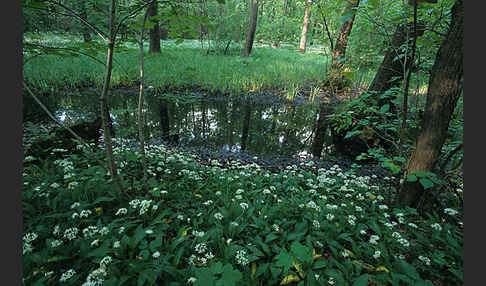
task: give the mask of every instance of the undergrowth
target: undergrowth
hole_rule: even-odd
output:
[[[75,154],[59,148],[50,150],[54,159],[25,158],[23,204],[24,225],[23,242],[23,277],[25,285],[301,285],[463,285],[462,209],[453,204],[449,208],[433,210],[423,218],[412,208],[398,209],[389,204],[395,193],[386,177],[382,183],[374,176],[359,177],[351,171],[344,173],[337,164],[329,169],[317,169],[311,161],[299,166],[288,166],[283,172],[271,173],[255,163],[245,165],[237,161],[200,161],[196,155],[160,146],[148,146],[149,180],[150,189],[147,193],[141,190],[141,154],[135,149],[116,147],[114,151],[128,192],[121,194],[110,180],[106,171],[95,163],[94,157],[103,158],[103,149],[93,155],[80,146]]]

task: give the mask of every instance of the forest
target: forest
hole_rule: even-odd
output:
[[[22,94],[23,104],[22,235],[22,285],[192,285],[209,286],[294,285],[302,286],[325,285],[373,286],[384,285],[463,285],[463,59],[464,9],[462,0],[22,0]]]

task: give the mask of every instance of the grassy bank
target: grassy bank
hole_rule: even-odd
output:
[[[202,53],[198,41],[187,40],[178,46],[172,41],[163,41],[162,55],[145,55],[145,69],[146,83],[158,89],[201,89],[216,93],[233,93],[270,91],[301,87],[308,83],[319,83],[324,81],[326,74],[326,64],[327,56],[316,51],[306,54],[302,54],[292,47],[275,49],[268,47],[255,47],[250,58],[240,58],[238,45],[230,48],[230,55],[214,54],[206,55]],[[89,57],[83,56],[71,58],[49,55],[45,55],[32,58],[24,67],[24,78],[28,84],[44,92],[63,90],[68,90],[76,87],[94,85],[101,88],[104,75],[104,66]],[[112,87],[121,87],[125,86],[136,87],[138,78],[138,50],[132,45],[130,51],[115,52],[115,59],[112,77]],[[100,53],[96,56],[100,61],[105,62],[105,54]]]
[[[462,210],[453,202],[445,209],[440,209],[421,218],[414,209],[398,209],[389,204],[395,194],[386,180],[381,182],[373,177],[359,177],[350,172],[345,173],[337,166],[327,169],[317,169],[311,162],[301,166],[289,166],[281,173],[270,173],[256,164],[245,165],[235,161],[224,165],[214,160],[202,166],[195,155],[167,149],[162,146],[148,146],[150,189],[147,193],[141,190],[140,153],[135,150],[115,148],[115,154],[122,167],[122,175],[130,187],[127,194],[119,193],[110,181],[105,171],[96,165],[92,156],[87,153],[72,155],[61,149],[50,150],[57,160],[38,165],[28,165],[39,158],[27,157],[24,173],[23,211],[24,217],[23,250],[23,277],[26,285],[86,285],[171,285],[296,285],[298,281],[313,285],[462,285]],[[103,150],[99,150],[98,156],[103,156]]]

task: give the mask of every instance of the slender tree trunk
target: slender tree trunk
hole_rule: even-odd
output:
[[[328,122],[327,124],[326,116],[330,113],[329,104],[330,103],[321,103],[320,105],[319,112],[319,116],[317,121],[315,135],[312,147],[312,155],[317,158],[320,158],[324,144],[326,132],[327,132]]]
[[[142,156],[143,185],[143,189],[148,192],[148,186],[147,163],[145,149],[145,139],[143,127],[145,126],[144,121],[142,110],[143,106],[143,98],[144,76],[144,65],[143,42],[143,38],[145,27],[146,21],[152,9],[152,5],[147,8],[142,25],[140,32],[139,45],[139,64],[140,80],[139,89],[138,112],[138,129],[140,145],[140,149]]]
[[[111,134],[108,123],[110,118],[107,102],[108,93],[111,77],[113,56],[114,52],[115,30],[115,0],[111,0],[110,9],[109,27],[110,33],[107,54],[107,62],[106,66],[104,82],[102,92],[100,97],[100,101],[102,120],[102,124],[104,132],[104,139],[107,155],[108,167],[111,175],[118,187],[121,192],[124,192],[124,188],[120,177],[117,170],[113,155],[112,140]]]
[[[253,45],[256,28],[257,24],[258,8],[258,0],[250,0],[250,21],[249,28],[246,41],[245,44],[244,49],[241,56],[246,57],[250,55]]]
[[[460,94],[460,87],[463,74],[463,0],[456,0],[452,12],[452,18],[450,28],[446,38],[439,49],[432,69],[430,78],[424,117],[421,124],[421,130],[416,143],[415,149],[408,162],[405,175],[410,174],[416,171],[433,172],[440,155],[443,144],[446,138],[449,123]],[[398,200],[399,204],[413,207],[417,206],[424,191],[422,185],[418,182],[409,182],[405,179],[400,191]]]
[[[332,70],[340,70],[344,65],[345,60],[345,56],[347,45],[348,39],[350,35],[354,21],[356,13],[354,9],[359,6],[360,0],[348,0],[349,6],[346,7],[344,11],[344,15],[352,14],[351,18],[344,22],[342,25],[334,46],[332,53],[333,62],[331,66]]]
[[[245,103],[244,116],[241,140],[241,150],[244,151],[247,149],[247,141],[249,128],[251,113],[251,106],[249,102]]]
[[[160,45],[161,35],[159,24],[159,20],[154,19],[150,19],[150,21],[154,23],[154,27],[149,29],[149,36],[150,40],[149,45],[149,53],[152,54],[157,53],[161,53],[161,49]],[[154,17],[158,15],[158,4],[157,2],[153,2],[148,8],[149,14],[150,17]]]
[[[400,130],[399,145],[399,153],[402,157],[403,149],[403,144],[404,138],[406,131],[407,124],[406,124],[408,112],[408,96],[410,80],[412,72],[411,69],[408,69],[406,78],[404,86],[404,90],[402,108],[402,122]],[[416,50],[417,30],[417,14],[418,4],[417,0],[415,0],[414,7],[413,31],[413,36],[412,52],[410,60],[410,67],[412,67],[414,62]]]
[[[304,20],[302,28],[300,43],[300,52],[305,53],[306,51],[307,32],[310,20],[311,14],[310,8],[311,8],[313,1],[314,0],[307,0],[306,5],[305,11]]]
[[[92,41],[89,27],[83,24],[81,28],[82,30],[83,39],[85,43],[90,42]],[[80,17],[87,21],[87,17],[86,2],[85,0],[81,0],[79,3],[80,7]]]

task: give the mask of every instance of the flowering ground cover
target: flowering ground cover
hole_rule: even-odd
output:
[[[144,192],[141,187],[141,155],[136,148],[116,147],[114,152],[128,190],[126,194],[118,191],[103,168],[97,165],[95,158],[104,158],[102,148],[94,155],[78,145],[79,152],[71,154],[62,149],[51,149],[52,159],[43,160],[30,156],[25,158],[23,202],[24,227],[23,240],[23,278],[25,285],[351,285],[462,285],[463,210],[452,202],[448,208],[435,210],[421,217],[414,208],[397,209],[390,203],[395,193],[387,182],[392,178],[380,180],[375,176],[357,176],[351,171],[343,172],[338,164],[328,169],[318,169],[311,160],[303,166],[287,166],[284,171],[273,173],[256,164],[242,164],[236,160],[224,163],[214,160],[201,165],[196,155],[160,146],[148,146],[149,179],[150,191]]]

